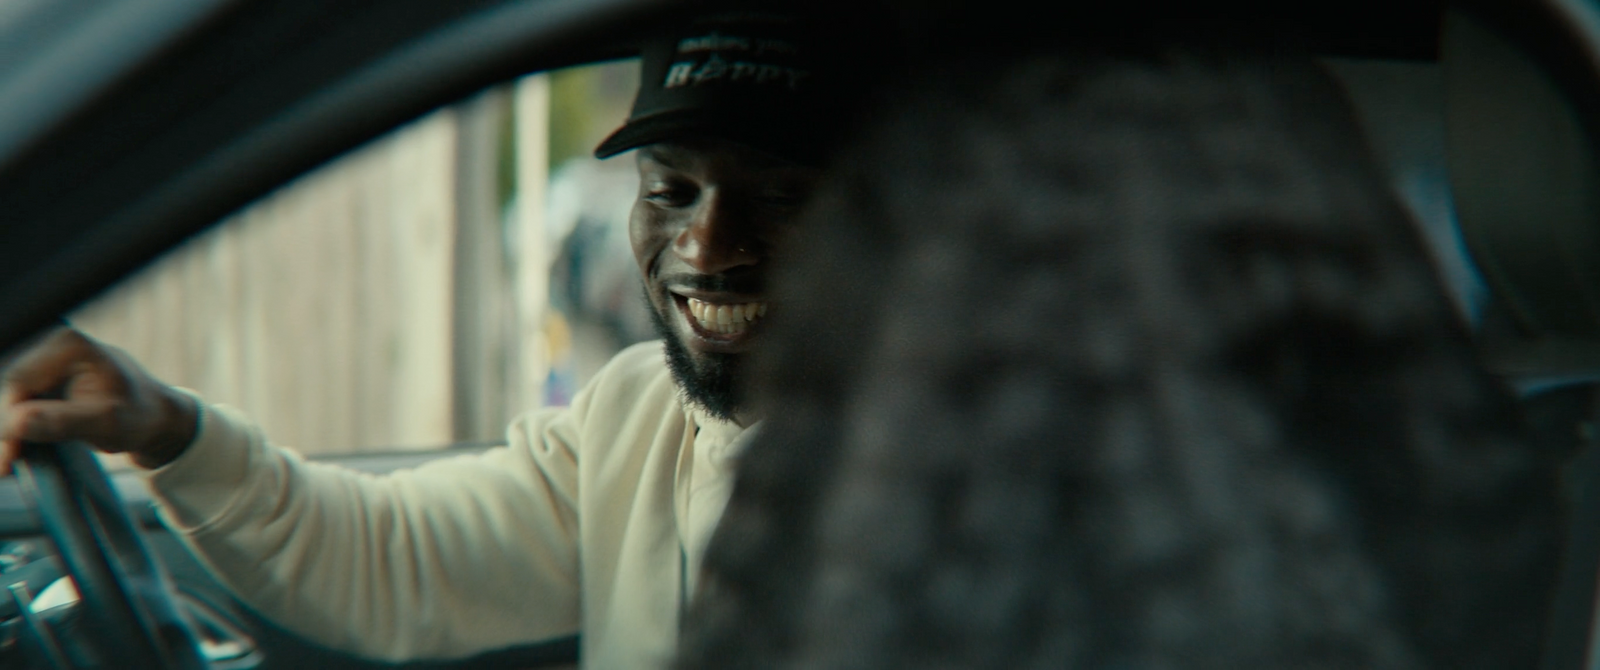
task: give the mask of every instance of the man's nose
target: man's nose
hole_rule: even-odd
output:
[[[757,222],[721,197],[703,198],[687,226],[674,240],[673,252],[700,273],[709,275],[720,274],[742,266],[754,265],[760,262],[764,254],[764,247],[756,233]]]

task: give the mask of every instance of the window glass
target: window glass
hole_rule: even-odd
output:
[[[498,441],[513,415],[549,404],[565,404],[597,365],[619,348],[648,336],[624,226],[635,187],[631,157],[594,161],[588,151],[625,118],[637,78],[635,62],[619,61],[547,73],[500,86],[428,115],[316,170],[247,207],[74,313],[70,319],[87,333],[125,349],[163,380],[191,389],[209,401],[239,407],[279,443],[312,454],[437,448],[454,444]]]

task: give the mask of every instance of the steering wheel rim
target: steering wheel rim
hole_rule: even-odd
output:
[[[133,522],[91,450],[82,443],[26,446],[16,466],[20,480],[32,495],[43,530],[57,548],[58,556],[80,593],[80,607],[92,633],[85,640],[104,660],[115,659],[116,667],[143,670],[201,670],[207,667],[173,600],[167,576],[145,546]]]

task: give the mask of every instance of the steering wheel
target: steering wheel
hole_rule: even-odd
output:
[[[59,558],[76,585],[88,635],[82,640],[109,666],[134,670],[203,670],[207,666],[173,600],[167,576],[150,554],[101,466],[86,444],[66,443],[55,445],[28,445],[16,465],[22,485],[31,491],[44,531],[57,547]],[[65,655],[57,649],[49,655],[61,660]],[[53,645],[53,637],[44,636],[45,643]]]

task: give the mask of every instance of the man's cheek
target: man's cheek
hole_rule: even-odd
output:
[[[631,247],[641,271],[647,275],[654,258],[664,246],[656,232],[661,227],[654,224],[644,203],[636,202],[629,221],[629,238]]]

